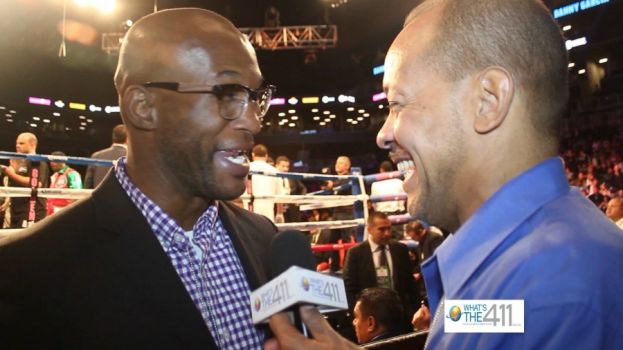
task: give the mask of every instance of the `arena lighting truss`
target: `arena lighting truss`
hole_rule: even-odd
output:
[[[270,50],[303,49],[320,49],[333,48],[337,45],[338,37],[337,25],[306,25],[304,26],[263,27],[255,28],[238,28],[242,33],[246,35],[254,46],[261,49]]]
[[[336,47],[338,39],[338,31],[336,25],[305,25],[303,26],[269,27],[247,28],[239,28],[240,31],[248,37],[250,41],[256,48],[268,50],[306,49],[323,49]],[[120,32],[102,34],[102,50],[111,55],[118,55],[125,32]]]

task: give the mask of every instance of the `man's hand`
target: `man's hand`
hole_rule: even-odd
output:
[[[415,313],[412,320],[412,324],[415,329],[420,330],[424,330],[429,329],[431,321],[431,317],[430,312],[427,306],[425,305],[421,305],[420,309]]]
[[[309,339],[303,336],[291,323],[289,318],[284,314],[277,314],[270,318],[270,327],[275,335],[275,338],[267,340],[264,345],[264,350],[283,350],[314,349],[359,350],[362,349],[344,338],[334,331],[329,324],[315,308],[306,306],[300,308],[301,317],[310,332],[313,336],[313,339]]]

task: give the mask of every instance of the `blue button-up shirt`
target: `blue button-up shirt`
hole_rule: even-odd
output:
[[[480,207],[474,215],[423,264],[422,270],[427,288],[431,312],[437,316],[432,325],[427,349],[623,349],[623,233],[577,190],[571,189],[565,176],[562,161],[558,158],[550,158],[508,182]],[[447,299],[525,299],[525,332],[521,334],[475,333],[444,333],[444,314],[435,312],[443,296]]]
[[[191,298],[202,316],[219,349],[261,349],[263,341],[264,333],[252,324],[250,301],[250,289],[243,270],[229,235],[219,219],[217,202],[213,203],[199,218],[191,231],[185,231],[175,221],[134,185],[125,170],[125,158],[121,158],[115,169],[115,174],[121,185],[144,216],[178,274]]]

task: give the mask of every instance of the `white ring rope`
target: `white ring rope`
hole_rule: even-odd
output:
[[[70,189],[48,188],[37,188],[37,196],[43,198],[75,199],[81,199],[90,195],[93,190],[89,189]],[[0,187],[0,197],[30,197],[32,191],[31,188],[21,187]]]
[[[286,223],[282,223],[274,224],[281,230],[293,230],[310,231],[316,229],[335,229],[355,227],[366,224],[363,218],[361,219],[348,220],[326,221],[304,222]]]
[[[297,204],[302,211],[307,210],[353,205],[357,201],[363,202],[364,217],[351,220],[284,223],[275,224],[280,230],[295,229],[303,231],[308,231],[318,229],[337,229],[364,226],[368,215],[367,202],[379,202],[401,200],[407,199],[405,194],[395,194],[370,196],[364,193],[356,195],[266,195],[256,196],[244,194],[239,198],[245,200],[272,200],[278,203]],[[333,175],[286,172],[272,172],[250,171],[248,175],[260,175],[302,180],[332,181],[345,179],[358,182],[360,189],[365,192],[365,184],[392,178],[398,178],[404,175],[399,171],[387,173],[373,174],[364,176],[360,175]],[[117,161],[93,159],[79,157],[27,154],[0,151],[0,159],[27,159],[33,161],[52,161],[83,165],[106,166],[113,166]],[[36,188],[36,195],[42,198],[81,199],[90,195],[93,190],[89,189]],[[0,197],[30,197],[34,189],[26,187],[0,187]],[[392,223],[397,224],[405,223],[414,219],[407,214],[403,215],[390,217]],[[21,229],[5,229],[0,231],[0,238],[21,231]]]

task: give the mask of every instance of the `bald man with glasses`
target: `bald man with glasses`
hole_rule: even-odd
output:
[[[266,265],[269,244],[277,228],[266,218],[243,210],[227,202],[243,194],[249,167],[249,155],[275,87],[264,84],[254,50],[247,39],[226,19],[212,12],[198,9],[175,9],[157,12],[138,21],[124,37],[115,78],[123,121],[127,128],[128,140],[127,158],[122,158],[91,196],[43,223],[3,241],[0,247],[0,348],[125,349],[257,349],[263,345],[265,328],[252,325],[248,294],[268,280]]]

